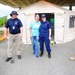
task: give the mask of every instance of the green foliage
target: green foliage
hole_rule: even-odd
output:
[[[0,36],[1,38],[4,34],[4,31],[0,31]]]
[[[7,20],[7,16],[3,16],[5,17],[0,17],[0,27],[3,27]]]

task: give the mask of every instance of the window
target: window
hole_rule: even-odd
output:
[[[74,28],[75,24],[75,16],[73,15],[71,15],[70,18],[69,28]]]

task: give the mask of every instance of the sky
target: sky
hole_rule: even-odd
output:
[[[1,4],[0,5],[0,17],[8,15],[12,12],[10,11],[16,10],[17,12],[18,8],[13,8],[9,6]],[[68,7],[62,7],[68,9],[70,8]],[[75,8],[75,7],[73,7],[73,11]]]
[[[10,11],[17,10],[18,10],[18,8],[16,9],[6,5],[0,4],[0,17],[8,15],[12,12]]]

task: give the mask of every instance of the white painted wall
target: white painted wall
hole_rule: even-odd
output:
[[[64,21],[65,30],[64,33],[65,31],[64,36],[64,42],[66,42],[71,41],[75,39],[75,27],[73,28],[69,28],[69,25],[70,15],[75,15],[75,12],[66,12],[64,18],[65,23]]]
[[[19,12],[27,14],[42,13],[56,13],[54,12],[58,13],[59,11],[59,13],[63,12],[61,13],[65,12],[61,9],[62,8],[51,3],[44,1],[40,1],[36,3],[29,6],[18,11]]]
[[[26,31],[25,29],[26,33],[25,36],[26,34],[26,44],[30,44],[31,42],[30,36],[29,27],[30,23],[34,20],[34,15],[36,14],[28,14],[30,15],[26,15]]]
[[[19,13],[18,17],[21,21],[23,25],[23,36],[22,40],[24,43],[25,45],[26,43],[26,20],[25,22],[26,18],[26,15],[23,13]]]

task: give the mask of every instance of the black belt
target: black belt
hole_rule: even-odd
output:
[[[19,34],[20,33],[9,33],[13,35]]]

